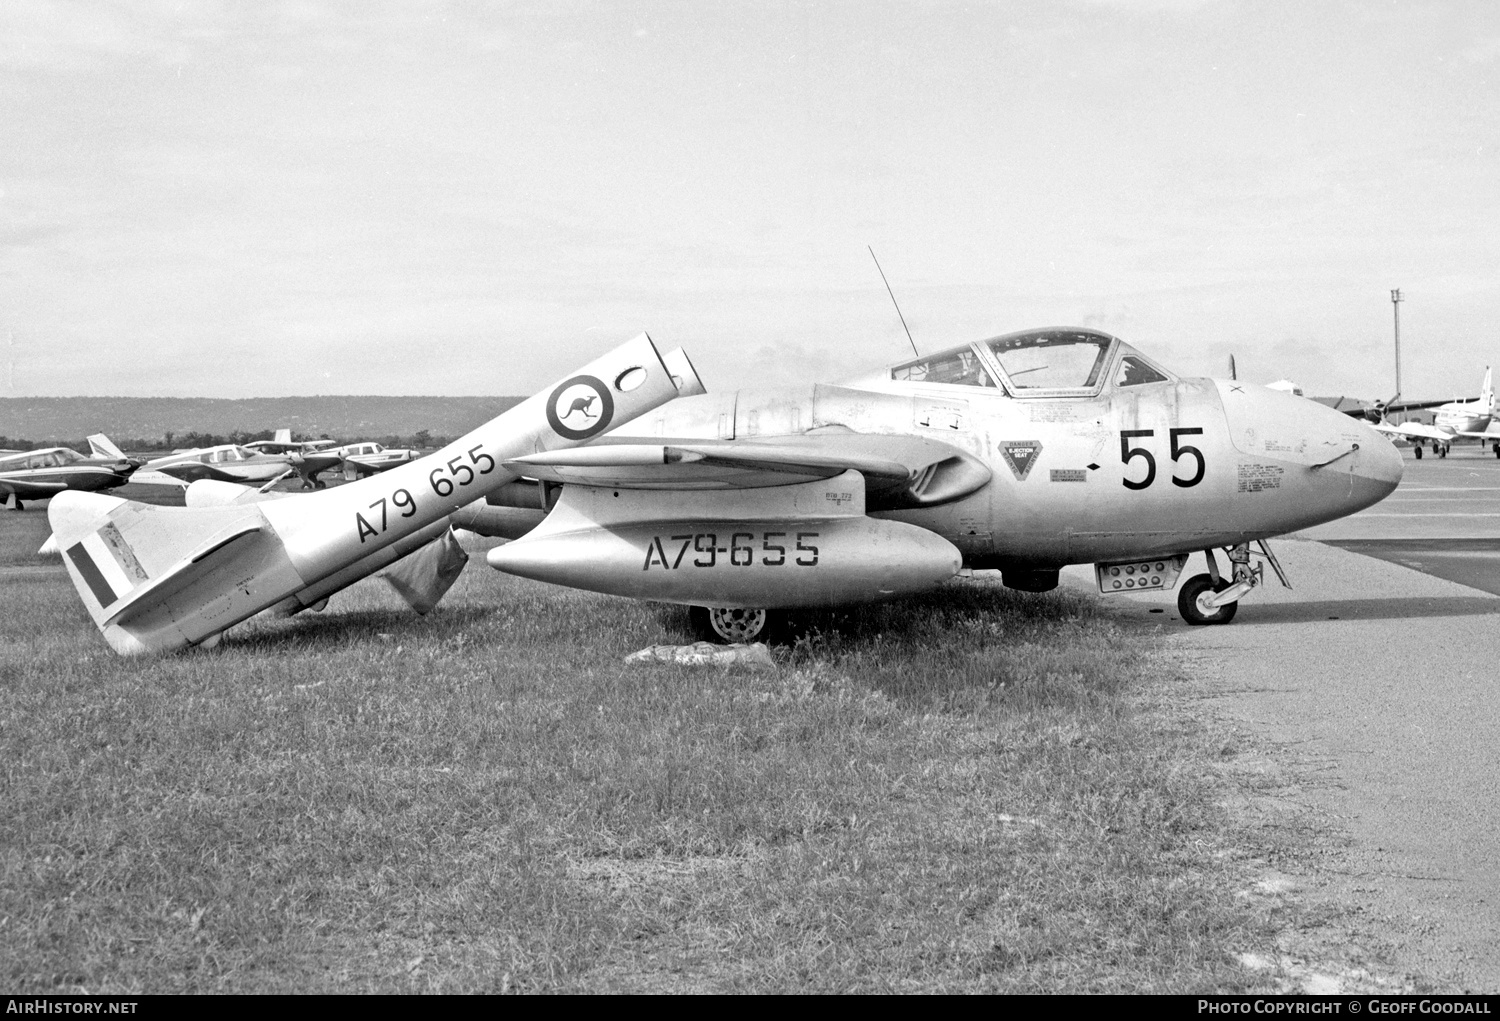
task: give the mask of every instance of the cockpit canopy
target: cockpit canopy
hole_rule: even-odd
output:
[[[212,448],[198,455],[198,460],[207,464],[234,462],[250,460],[258,456],[259,452],[245,447],[234,445]]]
[[[49,448],[35,451],[9,454],[0,459],[0,470],[4,471],[63,467],[88,461],[83,456],[68,448]]]
[[[1053,328],[1018,332],[959,347],[899,365],[891,370],[892,380],[923,383],[998,388],[1015,397],[1097,395],[1107,384],[1116,388],[1168,381],[1174,378],[1123,341],[1102,332],[1076,328]]]

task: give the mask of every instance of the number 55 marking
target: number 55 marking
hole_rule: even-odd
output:
[[[1190,478],[1179,478],[1174,474],[1171,479],[1174,486],[1188,488],[1195,486],[1203,480],[1206,470],[1206,459],[1198,447],[1178,443],[1181,436],[1203,435],[1203,429],[1195,427],[1169,428],[1170,454],[1174,464],[1186,455],[1196,460],[1196,471]],[[1131,490],[1143,490],[1150,486],[1156,478],[1156,464],[1154,456],[1148,449],[1138,446],[1132,447],[1129,440],[1154,436],[1154,430],[1121,430],[1120,435],[1121,457],[1124,464],[1128,465],[1135,457],[1144,458],[1146,463],[1146,473],[1144,478],[1139,482],[1126,478],[1122,479],[1123,486]]]
[[[1190,445],[1179,445],[1178,438],[1184,435],[1202,435],[1203,428],[1174,428],[1169,430],[1172,458],[1175,463],[1184,455],[1190,455],[1197,460],[1197,470],[1191,478],[1181,479],[1173,475],[1172,482],[1175,486],[1186,488],[1194,486],[1201,482],[1205,474],[1206,464],[1203,454],[1198,448]]]
[[[1122,463],[1128,464],[1134,457],[1144,457],[1146,462],[1146,475],[1142,481],[1135,482],[1127,478],[1121,479],[1126,489],[1141,490],[1150,486],[1156,475],[1156,463],[1152,453],[1142,447],[1131,447],[1129,441],[1133,438],[1154,436],[1154,430],[1121,430],[1120,437]]]

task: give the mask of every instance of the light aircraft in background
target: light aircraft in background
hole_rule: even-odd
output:
[[[66,490],[97,491],[115,488],[126,483],[142,462],[128,457],[102,433],[88,437],[91,453],[85,456],[67,447],[55,447],[8,453],[0,457],[0,495],[6,507],[15,510],[24,509],[22,501],[46,499]]]
[[[225,444],[210,447],[179,451],[148,461],[137,481],[158,484],[171,484],[184,486],[201,478],[252,485],[270,482],[295,470],[295,455],[261,453],[241,445]]]
[[[336,445],[336,441],[327,439],[299,441],[293,441],[291,428],[276,429],[272,440],[255,440],[240,445],[245,448],[259,453],[280,454],[298,454],[322,450]]]
[[[324,605],[328,597],[360,579],[414,557],[397,585],[416,609],[432,606],[457,575],[453,529],[456,514],[516,477],[504,465],[523,455],[583,443],[686,392],[702,392],[686,355],[669,354],[665,361],[649,338],[641,335],[426,458],[371,477],[314,493],[282,495],[199,485],[208,506],[160,507],[95,494],[62,493],[48,507],[54,540],[82,602],[112,649],[128,655],[215,644],[226,629],[264,610],[287,614]]]
[[[336,448],[342,454],[346,467],[362,477],[388,470],[416,459],[422,456],[420,451],[414,449],[398,448],[387,448],[376,442],[361,442]]]
[[[323,488],[326,484],[317,477],[323,472],[332,469],[343,468],[349,478],[369,476],[410,462],[422,456],[419,450],[400,448],[387,448],[377,442],[364,441],[301,454],[296,469],[303,480],[304,488]]]
[[[1038,593],[1056,587],[1063,565],[1094,562],[1097,585],[1104,595],[1172,589],[1192,553],[1204,552],[1208,570],[1185,581],[1176,602],[1188,624],[1226,623],[1269,566],[1286,583],[1266,539],[1355,513],[1393,492],[1403,473],[1399,453],[1370,427],[1309,400],[1233,380],[1178,377],[1118,338],[1087,328],[1052,328],[1019,332],[917,358],[847,384],[731,392],[681,398],[588,445],[528,453],[503,462],[506,471],[531,479],[501,487],[488,500],[546,515],[528,535],[488,552],[488,563],[509,574],[605,593],[689,605],[700,627],[726,641],[752,641],[784,609],[854,603],[925,589],[967,567],[998,569],[1005,586]],[[1227,552],[1228,570],[1221,570],[1214,549]]]
[[[1379,420],[1373,427],[1388,435],[1407,439],[1414,444],[1416,458],[1421,459],[1423,442],[1430,444],[1433,454],[1446,458],[1453,440],[1458,437],[1472,437],[1491,444],[1496,456],[1500,458],[1500,432],[1495,429],[1492,369],[1487,366],[1479,398],[1471,400],[1456,400],[1444,403],[1430,402],[1387,403],[1379,409]],[[1391,413],[1426,408],[1433,409],[1434,420],[1431,425],[1415,422],[1390,423],[1385,418]]]

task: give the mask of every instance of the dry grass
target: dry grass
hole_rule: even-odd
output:
[[[809,615],[777,675],[621,665],[623,654],[650,643],[687,639],[685,613],[507,579],[474,563],[433,616],[416,618],[376,581],[336,597],[330,612],[240,626],[217,651],[120,661],[94,631],[60,568],[0,571],[0,958],[0,984],[14,992],[653,991],[1235,991],[1252,982],[1232,953],[1263,936],[1263,921],[1236,897],[1242,837],[1217,806],[1212,763],[1219,749],[1161,703],[1176,674],[1144,635],[1119,629],[1085,597],[1020,595],[973,583],[847,615]],[[40,513],[0,516],[0,548],[23,548]]]

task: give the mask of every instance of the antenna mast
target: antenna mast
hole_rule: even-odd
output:
[[[866,245],[875,263],[894,305],[912,348],[915,356],[921,357],[897,301],[886,277],[871,246]]]

